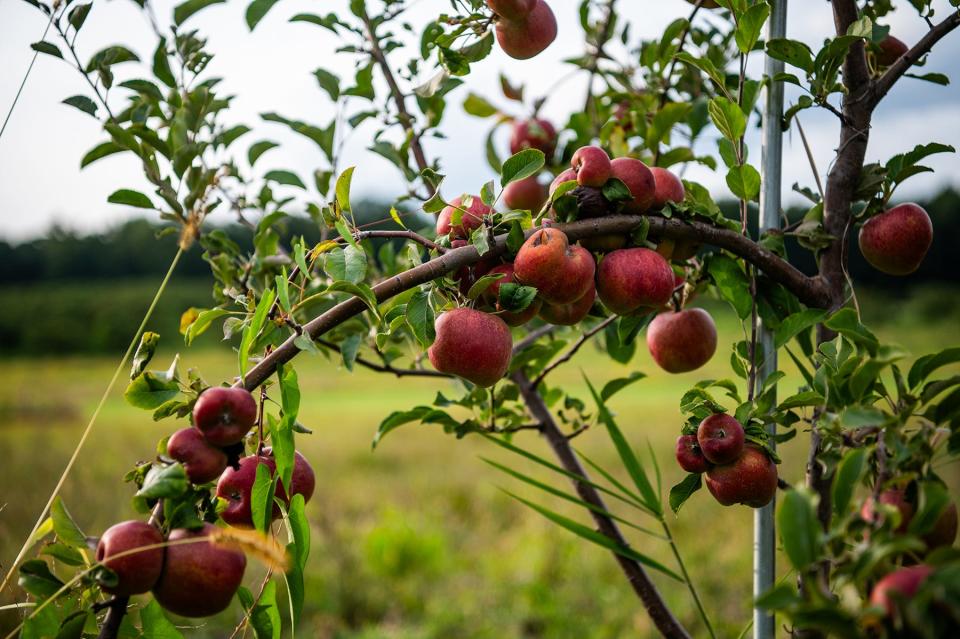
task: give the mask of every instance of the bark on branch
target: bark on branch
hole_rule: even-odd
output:
[[[543,399],[523,372],[517,371],[510,378],[516,384],[532,416],[542,427],[541,433],[566,471],[587,478],[587,472],[580,462],[568,439],[558,427]],[[642,602],[652,621],[663,636],[669,639],[689,639],[690,635],[674,616],[647,573],[639,563],[618,554],[613,554],[631,586]],[[602,512],[607,510],[604,500],[592,485],[578,481],[573,481],[574,488],[582,500],[600,509],[589,511],[599,531],[619,544],[627,546],[627,542],[615,521]]]
[[[934,45],[953,30],[960,26],[960,11],[955,11],[948,17],[928,31],[909,51],[893,63],[875,83],[872,100],[874,106],[883,98],[900,78],[918,61],[931,50]]]

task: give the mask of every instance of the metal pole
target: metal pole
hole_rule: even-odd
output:
[[[781,124],[784,101],[784,90],[782,82],[774,82],[771,78],[784,71],[784,63],[767,56],[765,63],[765,76],[769,78],[762,124],[762,185],[759,222],[760,231],[780,228],[781,195],[782,135]],[[772,588],[776,578],[775,559],[776,548],[775,515],[776,498],[770,504],[754,512],[754,598]],[[777,357],[772,332],[760,323],[758,339],[763,357],[760,367],[760,381],[777,369]],[[768,29],[768,39],[786,37],[787,0],[773,0]],[[766,611],[754,608],[754,639],[773,639],[775,635],[775,617]]]

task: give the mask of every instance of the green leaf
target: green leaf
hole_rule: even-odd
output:
[[[860,321],[854,308],[843,308],[825,321],[824,326],[848,338],[855,343],[865,346],[871,355],[875,355],[879,344],[878,339]]]
[[[295,461],[295,448],[293,428],[299,413],[300,400],[301,396],[296,371],[291,365],[287,364],[278,369],[278,376],[280,380],[282,419],[275,424],[271,421],[270,429],[277,471],[283,486],[287,488],[287,495],[290,489]]]
[[[785,318],[775,330],[775,345],[778,349],[784,346],[800,333],[808,329],[821,322],[827,316],[828,312],[820,309],[805,309],[805,310],[794,313]]]
[[[35,51],[60,58],[64,57],[57,46],[49,42],[44,41],[40,41],[31,44],[30,47]]]
[[[256,530],[266,533],[272,520],[273,502],[276,486],[273,475],[267,463],[257,463],[255,479],[251,492],[250,500],[252,520]]]
[[[155,51],[153,61],[153,73],[155,77],[164,83],[168,88],[176,88],[176,80],[169,65],[166,48],[166,40],[161,38]]]
[[[841,517],[845,515],[851,499],[862,475],[867,451],[863,448],[858,448],[848,451],[838,465],[835,475],[832,490],[832,500],[834,512]]]
[[[149,410],[154,410],[166,402],[175,398],[180,392],[178,380],[170,379],[154,371],[146,371],[130,382],[124,393],[125,400],[133,407]]]
[[[607,549],[619,555],[635,561],[679,581],[683,581],[680,576],[659,562],[629,547],[619,543],[604,534],[518,496],[506,491],[510,496],[536,511],[554,523],[584,539]]]
[[[74,6],[70,12],[68,17],[68,21],[73,28],[78,31],[83,25],[92,7],[92,2],[90,3]]]
[[[755,201],[759,195],[761,179],[758,171],[751,164],[745,164],[741,166],[735,166],[730,169],[726,176],[726,182],[732,193],[739,199],[749,201]]]
[[[778,407],[781,411],[799,407],[812,406],[819,406],[825,404],[825,398],[819,393],[815,391],[802,391],[787,398],[780,403]]]
[[[537,149],[525,149],[509,158],[503,163],[501,171],[501,186],[505,187],[512,182],[517,181],[535,175],[542,169],[545,164],[545,156],[543,152]]]
[[[226,315],[229,315],[229,311],[222,309],[202,310],[188,327],[184,334],[184,340],[186,345],[191,345],[195,339],[205,332],[215,320]]]
[[[268,181],[274,181],[280,184],[284,185],[297,187],[305,190],[306,186],[296,174],[287,170],[271,170],[264,175],[264,179]]]
[[[249,325],[244,328],[238,350],[238,361],[241,377],[245,375],[249,365],[250,350],[264,325],[275,298],[275,292],[271,289],[266,289],[263,294],[257,306]]]
[[[498,299],[502,308],[508,312],[519,313],[527,309],[534,300],[537,294],[537,289],[533,287],[518,284],[510,282],[501,284],[498,293]]]
[[[47,563],[43,560],[33,559],[25,562],[20,566],[18,583],[23,590],[38,598],[45,599],[53,595],[63,586],[63,582],[51,572]]]
[[[328,94],[331,99],[335,102],[340,98],[340,79],[332,73],[322,68],[318,68],[313,73],[322,89]]]
[[[801,601],[797,593],[795,586],[789,583],[780,583],[758,597],[754,603],[758,607],[767,610],[776,610],[785,608]]]
[[[131,366],[130,379],[132,380],[142,374],[146,367],[152,359],[158,346],[160,337],[157,333],[150,331],[145,331],[141,336],[140,341],[133,357]]]
[[[266,583],[258,599],[255,599],[248,589],[242,587],[237,593],[243,607],[249,614],[250,624],[254,631],[255,639],[280,639],[282,622],[280,612],[276,600],[276,583],[271,580]]]
[[[54,501],[51,507],[50,513],[53,523],[54,530],[58,539],[69,547],[79,549],[87,549],[86,537],[65,507],[60,496],[57,496]]]
[[[623,435],[601,397],[596,391],[589,379],[584,374],[584,378],[597,405],[599,414],[599,421],[605,426],[623,464],[643,499],[644,506],[653,514],[658,517],[662,517],[663,511],[662,504],[639,460]]]
[[[253,31],[257,25],[267,13],[279,0],[253,0],[246,10],[245,17],[247,23],[250,30]]]
[[[908,374],[908,384],[913,389],[924,381],[936,370],[944,366],[960,362],[960,347],[952,347],[934,354],[930,354],[919,358],[913,365]]]
[[[646,377],[646,374],[638,371],[635,371],[626,377],[614,379],[606,383],[601,391],[600,395],[603,401],[609,400],[613,395],[629,385]]]
[[[721,296],[731,304],[739,317],[744,320],[751,315],[753,302],[750,294],[750,285],[749,280],[738,262],[725,254],[715,253],[709,257],[707,269],[709,274]]]
[[[815,495],[806,488],[796,488],[786,492],[777,517],[777,526],[785,552],[796,570],[801,572],[817,560],[820,550],[820,540],[821,532],[816,516]]]
[[[139,61],[139,57],[131,50],[122,46],[114,45],[101,50],[94,54],[89,61],[85,70],[88,73],[106,68],[113,65],[125,62],[135,62]]]
[[[144,637],[151,639],[183,639],[183,636],[173,623],[166,617],[162,608],[155,600],[151,598],[148,604],[140,610],[140,618],[143,629]]]
[[[486,118],[496,114],[498,110],[484,98],[476,94],[471,92],[464,101],[463,106],[465,112],[471,115],[482,118]]]
[[[446,430],[452,432],[461,424],[444,411],[436,409],[430,406],[419,406],[407,411],[394,411],[381,422],[372,443],[374,449],[389,432],[401,426],[415,422],[421,422],[427,424],[442,424]]]
[[[749,53],[756,44],[762,31],[764,25],[770,13],[770,6],[763,1],[752,6],[740,16],[735,33],[735,37],[739,50],[743,53]]]
[[[876,408],[856,405],[844,407],[839,416],[839,422],[844,428],[851,429],[867,426],[874,426],[882,424],[886,419],[884,413]]]
[[[95,102],[87,96],[79,95],[75,95],[63,100],[63,103],[74,107],[96,118],[97,106]]]
[[[379,318],[380,314],[375,294],[369,285],[361,282],[356,284],[345,281],[339,281],[332,284],[328,287],[327,291],[336,291],[348,293],[358,298]]]
[[[434,312],[429,300],[429,290],[418,289],[409,300],[406,307],[405,320],[414,336],[423,348],[429,347],[435,339],[435,330],[434,326],[435,318]]]
[[[702,485],[702,479],[700,473],[689,473],[682,481],[672,487],[669,494],[669,504],[672,511],[677,514],[682,506]]]
[[[69,566],[82,566],[86,564],[84,556],[78,549],[59,542],[43,545],[40,553],[44,555],[49,556]]]
[[[772,57],[797,67],[809,73],[814,71],[813,51],[805,44],[799,41],[786,39],[770,39],[766,45],[766,52]]]
[[[209,6],[225,2],[225,0],[188,0],[176,6],[174,10],[174,23],[178,26],[182,25],[187,19],[199,11]]]
[[[911,520],[908,529],[910,533],[921,536],[930,532],[937,523],[944,510],[952,502],[945,487],[937,481],[926,481],[920,484],[920,496],[917,513]]]
[[[137,208],[150,209],[156,209],[151,200],[145,195],[137,191],[129,189],[120,189],[112,193],[108,198],[108,202],[116,204],[121,204]]]
[[[337,177],[335,189],[336,200],[340,210],[347,212],[351,212],[350,192],[352,177],[355,167],[350,166]]]
[[[302,494],[295,494],[291,500],[288,516],[290,527],[294,541],[296,552],[293,557],[301,569],[305,567],[310,551],[310,543],[311,535],[309,522],[305,515],[305,501]]]
[[[126,150],[125,148],[118,145],[112,141],[108,141],[100,144],[92,149],[82,158],[80,166],[81,169],[98,160],[113,154]]]
[[[723,96],[719,96],[710,100],[708,104],[708,112],[712,120],[722,135],[732,142],[736,142],[744,135],[746,128],[746,117],[740,107],[733,101]]]
[[[147,499],[162,499],[175,498],[184,494],[189,489],[189,481],[183,466],[179,463],[174,463],[167,466],[155,465],[151,466],[145,477],[143,486],[135,495]]]

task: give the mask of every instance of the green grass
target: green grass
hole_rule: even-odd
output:
[[[390,411],[430,401],[448,382],[426,379],[397,379],[364,371],[349,374],[321,357],[305,355],[296,361],[302,394],[301,420],[315,432],[297,442],[314,466],[319,484],[308,509],[314,535],[307,580],[307,604],[297,636],[351,638],[648,637],[656,634],[608,552],[585,544],[502,493],[500,486],[589,523],[576,508],[528,488],[483,463],[483,455],[566,488],[564,482],[474,436],[459,441],[433,426],[408,426],[389,435],[375,452],[369,446],[378,422]],[[0,507],[0,563],[9,565],[61,471],[116,362],[114,356],[4,360],[0,392],[0,485],[6,487]],[[638,449],[650,441],[663,471],[665,489],[681,477],[671,455],[680,423],[679,398],[698,379],[730,376],[726,349],[738,330],[727,313],[720,313],[721,351],[704,370],[675,377],[658,372],[642,345],[630,366],[616,365],[589,347],[551,378],[587,399],[581,369],[599,384],[637,369],[651,374],[611,400],[620,426]],[[721,638],[737,635],[750,617],[752,511],[743,507],[721,508],[703,491],[692,498],[679,517],[667,516]],[[126,406],[119,387],[109,400],[63,495],[68,507],[88,534],[95,535],[113,522],[135,516],[128,502],[134,490],[121,479],[134,462],[154,457],[156,442],[181,424],[151,421],[149,414]],[[868,317],[886,319],[878,333],[918,354],[957,343],[956,313],[926,314],[923,308],[898,304],[895,320],[892,301],[864,301]],[[210,348],[183,351],[182,369],[196,366],[210,383],[230,377],[236,368],[233,354]],[[657,575],[660,590],[697,637],[705,635],[684,586]],[[616,456],[602,429],[590,430],[575,441],[577,447],[608,468],[616,468]],[[803,433],[785,447],[782,475],[791,482],[801,480],[807,435]],[[186,636],[223,638],[240,616],[234,608]],[[655,539],[631,533],[634,547],[673,567],[667,545]],[[534,433],[523,432],[513,441],[539,454],[550,455]],[[178,343],[168,334],[157,366],[165,365]],[[653,523],[635,511],[615,510],[642,526]],[[246,583],[253,589],[262,569],[251,563]],[[781,385],[784,395],[797,387],[793,374]],[[15,616],[3,612],[0,628],[9,628]],[[954,486],[958,480],[955,466],[946,469]]]

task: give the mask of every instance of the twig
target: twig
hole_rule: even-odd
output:
[[[533,380],[532,385],[535,389],[543,381],[545,377],[558,367],[571,359],[579,351],[581,347],[595,335],[603,330],[610,324],[619,319],[619,315],[612,315],[602,321],[596,326],[582,334],[580,338],[563,355],[548,366]]]
[[[584,110],[593,126],[597,125],[594,121],[595,110],[593,91],[593,82],[596,76],[599,66],[599,60],[604,54],[604,44],[609,40],[611,28],[613,24],[615,0],[607,0],[605,16],[599,31],[595,48],[591,55],[590,62],[588,66],[589,73],[587,83]]]
[[[906,53],[894,62],[874,83],[871,102],[871,106],[875,106],[889,91],[900,78],[922,57],[928,53],[936,43],[960,25],[960,10],[953,12],[944,20],[932,28]]]
[[[821,180],[812,151],[800,121],[799,116],[795,116],[795,120],[797,124],[798,129],[807,157],[811,170],[815,179],[818,191],[822,201],[824,198],[824,191]]]
[[[373,371],[392,374],[397,377],[414,376],[451,378],[451,375],[437,371],[421,369],[399,369],[394,367],[388,363],[378,364],[365,359],[361,357],[356,357],[355,363]],[[342,352],[340,347],[335,343],[319,338],[314,338],[314,342],[328,349],[338,353]]]
[[[126,613],[130,598],[126,596],[116,597],[107,604],[108,612],[98,635],[98,639],[117,639],[123,619]]]

